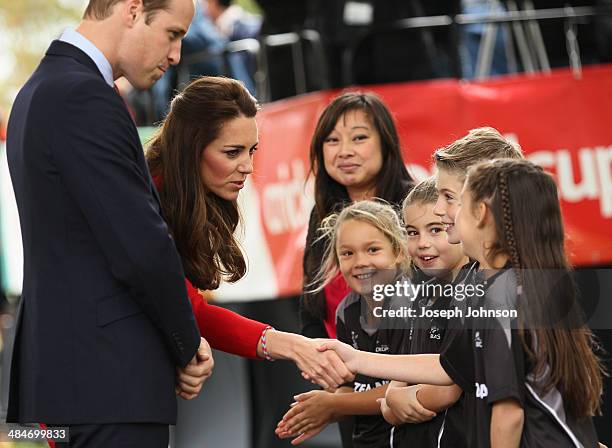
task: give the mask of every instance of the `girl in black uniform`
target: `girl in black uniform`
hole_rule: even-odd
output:
[[[399,309],[410,305],[410,297],[391,294],[382,294],[382,287],[409,281],[405,274],[408,263],[408,255],[406,249],[406,233],[395,210],[389,205],[372,201],[360,201],[349,206],[338,215],[333,215],[324,221],[322,229],[329,243],[323,265],[316,279],[316,285],[323,287],[340,271],[352,291],[339,304],[336,316],[337,338],[357,349],[378,353],[402,353],[408,334],[408,318],[403,316],[385,318],[381,316],[383,310]],[[280,423],[277,432],[282,438],[299,436],[292,443],[299,443],[317,434],[328,424],[348,415],[356,415],[353,433],[353,446],[360,448],[388,447],[391,427],[382,417],[378,400],[383,398],[389,381],[383,378],[357,374],[354,381],[334,391],[313,391],[296,396],[296,401]]]
[[[494,128],[484,127],[471,130],[467,135],[434,152],[433,159],[436,168],[435,177],[435,184],[437,192],[437,199],[432,211],[444,226],[447,242],[460,248],[460,242],[456,234],[454,226],[455,215],[459,205],[459,196],[464,184],[468,168],[477,163],[498,158],[508,158],[519,159],[523,157],[520,146],[506,139]],[[447,448],[466,448],[466,420],[470,417],[467,410],[471,407],[467,403],[472,399],[471,395],[462,394],[459,399],[449,408],[443,411],[441,428],[436,435],[431,424],[427,432],[435,435],[435,440],[422,446],[435,446]],[[412,353],[439,353],[457,334],[462,335],[465,322],[462,318],[446,319],[446,325],[440,345],[435,347],[429,346],[423,347],[415,341]],[[474,274],[478,267],[478,262],[471,262],[463,267],[459,273],[453,273],[453,285],[457,287],[474,284]],[[458,296],[457,299],[437,301],[435,309],[464,307],[467,301]],[[418,393],[421,400],[428,402],[428,391],[432,388],[425,388]],[[439,403],[426,403],[434,410],[443,410],[443,406],[436,408]]]
[[[455,218],[460,203],[459,198],[464,185],[468,169],[478,163],[499,158],[523,159],[521,146],[508,140],[492,127],[483,127],[470,130],[467,135],[435,151],[432,157],[436,168],[435,175],[438,196],[434,211],[444,225],[448,242],[452,244],[461,243],[455,231]],[[470,414],[472,395],[463,393],[459,400],[444,412],[444,421],[435,446],[443,448],[471,448],[466,442],[466,420],[473,418]],[[445,346],[456,337],[465,335],[463,329],[466,324],[465,319],[453,318],[447,324],[444,343]],[[474,275],[478,267],[477,261],[461,273],[460,278],[455,279],[455,284],[473,285],[478,282]],[[449,307],[464,309],[468,301],[457,297]]]
[[[471,308],[481,310],[475,317],[468,314],[469,326],[438,355],[381,356],[357,351],[334,340],[325,345],[337,351],[351,370],[371,375],[388,376],[406,381],[439,384],[457,383],[472,400],[467,401],[466,426],[468,447],[598,447],[591,417],[600,410],[603,367],[593,351],[593,335],[582,323],[564,250],[564,234],[556,186],[552,177],[530,162],[523,160],[497,160],[480,164],[469,171],[455,222],[457,235],[462,242],[465,253],[480,262],[482,268],[497,269],[495,273],[482,271],[488,288],[483,301],[470,303]],[[517,317],[508,313],[517,310]]]
[[[446,285],[456,279],[460,282],[463,276],[459,274],[471,267],[473,263],[464,255],[460,244],[453,245],[448,243],[443,225],[433,211],[438,195],[434,177],[421,182],[411,191],[403,202],[402,213],[407,234],[408,250],[413,266],[411,277],[414,283]],[[394,425],[390,442],[391,448],[404,447],[425,447],[436,446],[439,435],[446,416],[445,410],[459,398],[462,390],[457,386],[435,386],[422,384],[414,385],[392,381],[388,387],[385,398],[381,403],[381,409],[386,421]],[[409,354],[430,353],[439,353],[446,339],[446,319],[438,317],[413,317],[411,321],[409,343],[404,352]],[[442,296],[437,297],[423,294],[413,302],[413,308],[417,311],[423,308],[434,310],[443,310],[448,309],[452,297]]]

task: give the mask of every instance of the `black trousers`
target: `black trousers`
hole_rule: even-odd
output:
[[[162,424],[144,423],[140,424],[136,423],[133,424],[128,423],[124,424],[82,425],[75,425],[69,426],[70,436],[70,441],[67,443],[56,443],[56,448],[164,448],[168,448],[169,440],[169,426]],[[62,425],[47,425],[50,426],[64,426]]]

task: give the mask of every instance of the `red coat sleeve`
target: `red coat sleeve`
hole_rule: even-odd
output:
[[[187,291],[198,326],[202,337],[206,339],[212,348],[243,357],[256,359],[260,359],[257,355],[257,347],[262,332],[268,325],[244,317],[224,308],[209,304],[192,284],[186,279]]]

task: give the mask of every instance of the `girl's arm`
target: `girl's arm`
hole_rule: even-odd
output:
[[[421,384],[419,389],[416,394],[416,397],[423,407],[432,411],[437,412],[443,411],[453,405],[458,400],[462,393],[462,389],[458,385],[444,386],[435,386],[427,384]]]
[[[407,382],[413,384],[453,385],[453,382],[440,365],[440,354],[398,355],[388,355],[359,351],[348,345],[336,340],[327,340],[321,344],[320,350],[334,350],[345,363],[350,371],[377,378],[384,378]]]
[[[380,407],[377,400],[385,397],[388,385],[384,385],[367,391],[355,393],[355,392],[347,388],[342,388],[346,393],[335,393],[335,407],[336,411],[340,416],[359,415],[375,415],[380,414]]]
[[[404,383],[392,382],[387,391],[385,399],[385,404],[393,414],[383,415],[390,418],[389,422],[396,425],[402,423],[422,423],[430,420],[436,416],[436,412],[442,411],[452,405],[459,397],[461,393],[461,389],[455,385],[451,386],[433,386],[425,384],[412,385],[410,386]]]
[[[491,419],[490,437],[491,443],[491,448],[515,448],[519,447],[523,428],[524,418],[524,411],[518,402],[513,399],[504,399],[493,404]]]
[[[312,391],[296,396],[291,408],[279,423],[275,433],[281,438],[295,437],[303,434],[307,434],[296,439],[296,444],[304,441],[318,433],[327,425],[334,422],[347,415],[373,415],[380,414],[380,406],[377,400],[384,398],[387,389],[386,385],[363,392],[354,393],[351,388],[343,387],[333,393],[322,391]]]

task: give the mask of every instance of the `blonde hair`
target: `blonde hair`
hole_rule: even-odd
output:
[[[522,149],[518,143],[512,142],[501,135],[499,131],[491,127],[481,127],[469,131],[467,135],[442,148],[437,149],[432,156],[434,162],[436,166],[453,172],[461,176],[461,180],[465,180],[468,168],[476,163],[488,160],[505,158],[514,159],[524,159]]]
[[[434,204],[437,200],[438,196],[438,192],[436,188],[434,177],[430,177],[420,182],[411,190],[403,201],[401,209],[402,211],[402,215],[405,215],[406,210],[408,207],[417,203],[422,204]]]
[[[339,270],[339,263],[336,248],[338,231],[341,225],[347,221],[353,220],[370,224],[382,233],[390,241],[394,254],[400,259],[398,266],[406,273],[409,265],[409,257],[406,245],[406,232],[395,209],[390,205],[381,201],[366,200],[356,202],[343,209],[340,213],[332,214],[323,220],[318,230],[319,236],[316,241],[326,240],[323,261],[313,280],[305,287],[309,293],[315,293],[320,291],[333,280]]]

